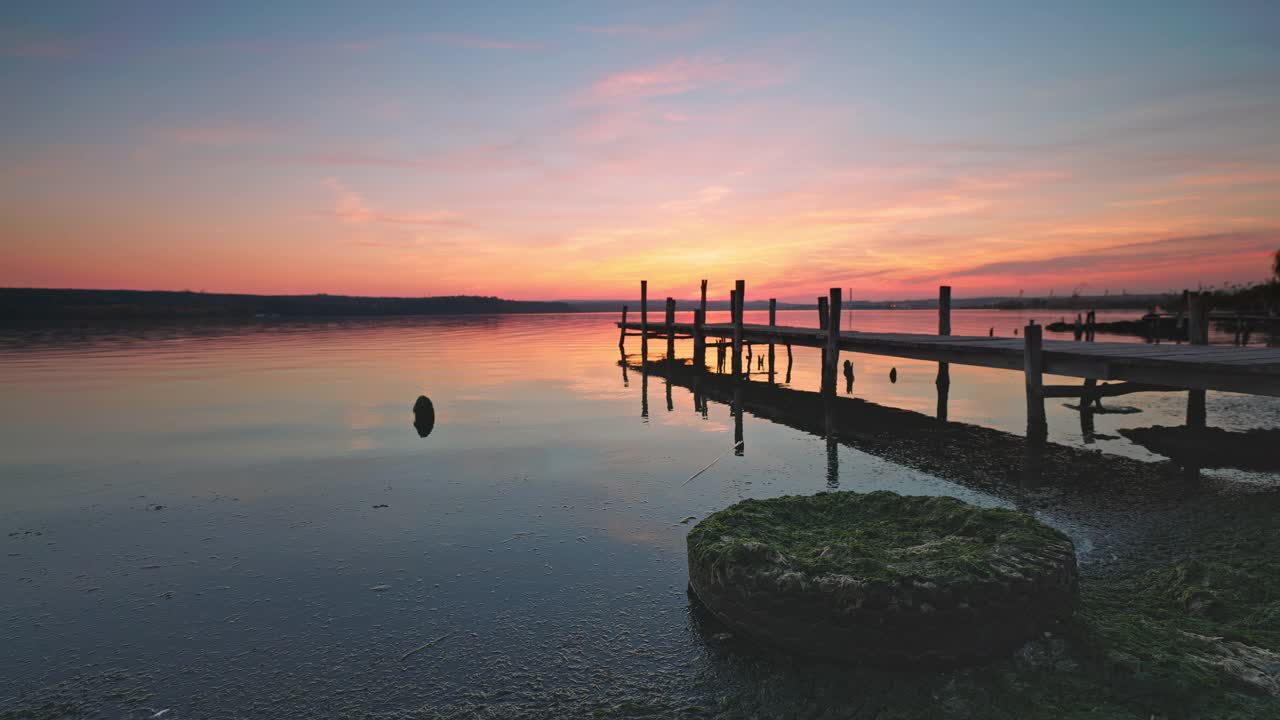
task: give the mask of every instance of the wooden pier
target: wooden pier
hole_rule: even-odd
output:
[[[1041,325],[1027,325],[1021,338],[950,335],[950,287],[940,288],[939,335],[864,332],[840,328],[842,290],[835,288],[819,302],[820,328],[775,325],[773,311],[768,326],[743,323],[745,284],[738,280],[731,297],[731,323],[705,323],[705,308],[694,311],[692,322],[675,322],[674,301],[668,300],[666,320],[660,327],[625,320],[617,324],[624,336],[636,330],[646,347],[649,336],[668,338],[668,358],[674,354],[672,341],[679,336],[694,339],[693,357],[705,366],[705,347],[708,340],[732,340],[734,376],[740,376],[743,345],[771,345],[779,344],[823,348],[822,391],[834,394],[840,351],[938,362],[939,414],[945,416],[943,396],[949,383],[949,363],[1023,371],[1026,386],[1028,437],[1043,438],[1045,431],[1044,398],[1079,397],[1084,402],[1095,402],[1098,398],[1145,391],[1188,391],[1188,424],[1204,426],[1204,391],[1211,390],[1280,397],[1280,348],[1207,346],[1208,314],[1199,302],[1193,302],[1190,320],[1190,345],[1043,340]],[[1084,379],[1081,385],[1044,385],[1044,374]],[[1098,381],[1120,381],[1099,385]]]

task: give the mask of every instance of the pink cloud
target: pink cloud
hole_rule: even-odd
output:
[[[775,70],[756,63],[733,63],[720,58],[697,57],[686,59],[678,59],[661,65],[618,72],[603,78],[590,87],[586,95],[588,101],[605,102],[677,95],[715,86],[739,89],[758,87],[776,82],[779,74]]]
[[[348,188],[336,178],[326,178],[324,182],[334,195],[333,201],[334,205],[329,214],[348,224],[361,224],[376,223],[402,225],[425,225],[430,226],[463,224],[461,216],[451,212],[435,212],[415,214],[398,214],[375,211],[368,206],[363,195]]]
[[[1280,171],[1267,169],[1241,169],[1239,170],[1226,170],[1222,172],[1183,176],[1180,180],[1181,184],[1195,186],[1226,186],[1252,184],[1259,184],[1280,183]]]

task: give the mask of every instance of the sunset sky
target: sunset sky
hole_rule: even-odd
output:
[[[1280,241],[1280,3],[1273,2],[1037,3],[527,3],[92,3],[8,1],[0,11],[0,286],[70,287],[386,295],[480,294],[529,299],[630,298],[643,277],[657,295],[692,296],[702,276],[725,293],[734,278],[748,279],[748,296],[808,300],[832,286],[852,287],[855,299],[926,297],[948,282],[958,295],[1138,292],[1261,280]]]

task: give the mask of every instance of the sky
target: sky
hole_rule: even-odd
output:
[[[1280,2],[873,3],[355,3],[9,2],[0,9],[0,286],[110,288],[414,296],[476,294],[528,299],[632,298],[645,278],[653,296],[693,297],[703,277],[717,298],[743,277],[751,297],[808,300],[838,285],[858,299],[929,297],[948,283],[957,297],[1181,290],[1263,280],[1280,242]]]

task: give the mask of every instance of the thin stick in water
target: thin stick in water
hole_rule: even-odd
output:
[[[745,441],[739,441],[730,448],[719,455],[713,461],[686,480],[682,485],[686,485],[697,477],[705,472],[717,463],[721,459],[730,452],[735,450],[743,445]]]
[[[413,649],[408,651],[402,655],[400,659],[402,662],[415,654],[432,647],[447,639],[457,633],[457,631],[446,634]]]

